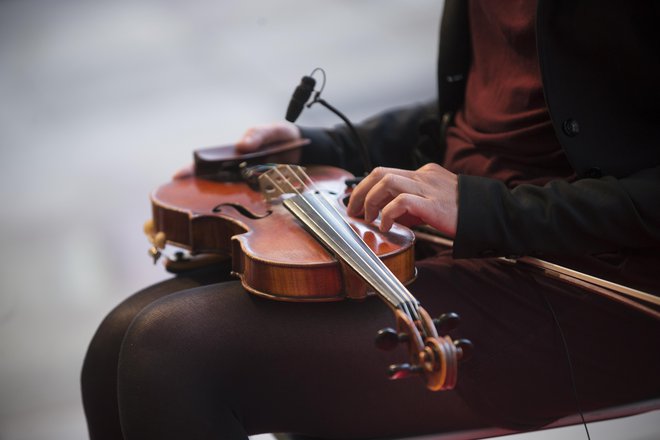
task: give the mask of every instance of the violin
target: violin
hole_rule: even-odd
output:
[[[255,154],[238,154],[233,146],[214,147],[194,151],[194,165],[178,173],[171,180],[151,193],[152,217],[144,227],[151,244],[150,254],[156,261],[168,245],[180,250],[166,264],[193,264],[200,260],[210,264],[229,259],[232,273],[248,292],[266,298],[283,301],[331,301],[378,296],[389,306],[395,315],[396,329],[386,328],[378,332],[375,343],[379,349],[390,350],[403,342],[408,348],[408,362],[389,366],[388,373],[392,380],[415,375],[423,379],[428,389],[436,391],[454,388],[457,381],[457,362],[466,357],[472,347],[470,341],[462,339],[454,341],[448,336],[439,334],[455,327],[459,319],[455,313],[447,313],[433,320],[405,286],[415,279],[414,254],[414,235],[410,229],[396,224],[385,234],[374,225],[346,215],[346,206],[354,176],[344,170],[328,166],[303,167],[284,164],[307,140],[268,145]]]

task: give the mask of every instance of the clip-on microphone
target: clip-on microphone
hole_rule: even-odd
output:
[[[334,107],[321,98],[320,95],[325,85],[326,76],[324,70],[320,68],[315,68],[309,76],[302,77],[301,82],[294,91],[286,113],[286,120],[294,123],[301,113],[305,104],[309,109],[314,103],[319,103],[331,111],[343,120],[346,124],[359,145],[364,167],[366,171],[365,175],[373,169],[369,154],[367,149],[353,125],[347,117]],[[311,76],[317,71],[321,72],[323,77],[323,82],[320,90],[315,92],[313,91],[317,81]],[[355,186],[362,178],[348,179],[345,183],[349,186]],[[314,96],[311,102],[307,103],[312,93],[314,92]]]

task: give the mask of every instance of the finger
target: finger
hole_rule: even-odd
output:
[[[283,141],[297,139],[301,136],[300,131],[297,126],[288,122],[280,122],[272,124],[256,126],[248,129],[237,143],[236,145],[238,152],[249,152],[254,151],[266,144],[279,141]]]
[[[427,199],[418,195],[403,193],[396,197],[382,209],[381,216],[380,231],[385,232],[390,230],[394,222],[399,218],[405,215],[409,218],[417,218],[421,222],[433,215],[433,210],[432,203]]]
[[[296,139],[302,137],[299,128],[295,125],[289,122],[279,122],[269,125],[262,133],[262,142],[265,144],[280,141],[284,141]]]
[[[408,193],[418,195],[422,194],[421,184],[418,182],[408,177],[396,174],[386,174],[379,182],[374,185],[365,197],[364,206],[364,217],[365,221],[370,222],[374,220],[378,215],[380,209],[386,205],[401,193]]]
[[[263,133],[264,127],[258,126],[260,127],[253,127],[247,130],[240,139],[236,142],[236,147],[238,151],[243,153],[255,151],[261,146],[263,137]]]
[[[361,215],[364,211],[364,201],[366,196],[373,186],[377,184],[382,178],[389,174],[395,174],[407,176],[410,175],[411,171],[392,168],[381,167],[377,167],[355,187],[351,194],[347,208],[348,215],[355,216]]]

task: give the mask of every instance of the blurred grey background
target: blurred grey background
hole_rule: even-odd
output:
[[[150,216],[149,191],[169,180],[173,172],[191,161],[194,148],[232,142],[250,125],[282,119],[292,91],[302,77],[319,65],[329,74],[324,97],[355,121],[387,107],[428,99],[435,93],[435,58],[442,1],[346,0],[325,1],[207,0],[188,1],[120,0],[109,2],[74,0],[0,0],[0,202],[2,210],[0,221],[0,440],[85,439],[86,433],[79,392],[79,372],[87,344],[104,315],[127,295],[166,276],[163,267],[151,265],[141,224]],[[656,413],[592,426],[592,439],[660,438],[660,418]],[[300,124],[337,124],[337,118],[319,106],[304,111]],[[585,438],[583,428],[523,435],[515,438]]]

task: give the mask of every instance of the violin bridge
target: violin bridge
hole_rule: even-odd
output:
[[[305,172],[303,167],[296,165],[278,165],[259,176],[259,183],[260,191],[267,202],[271,203],[280,199],[283,195],[290,194],[298,194],[313,186],[313,182]]]

